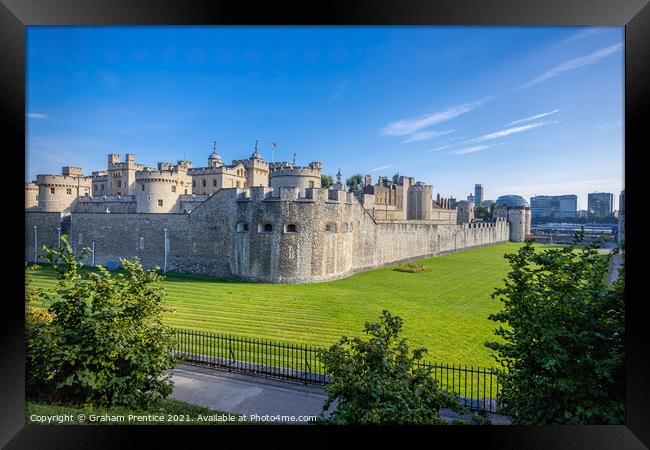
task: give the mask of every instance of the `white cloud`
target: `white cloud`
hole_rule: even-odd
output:
[[[618,121],[616,122],[608,122],[600,124],[596,127],[600,130],[611,128],[618,127],[622,125],[622,121]]]
[[[334,90],[331,97],[332,100],[336,100],[344,94],[348,92],[348,87],[351,81],[347,80],[339,84]]]
[[[562,45],[576,40],[580,40],[593,35],[603,32],[608,29],[604,27],[591,27],[577,32],[557,43],[556,45]]]
[[[618,43],[613,45],[600,49],[588,55],[568,60],[545,72],[541,75],[520,86],[518,89],[526,88],[543,82],[558,76],[564,72],[595,64],[608,56],[623,49],[623,43]]]
[[[489,145],[484,145],[472,146],[457,150],[453,152],[451,152],[455,155],[462,155],[477,152],[494,146],[498,144],[491,144]]]
[[[456,144],[449,144],[447,145],[441,146],[430,150],[427,152],[434,152],[443,150],[451,147],[455,145]]]
[[[469,140],[468,142],[476,143],[499,138],[519,133],[544,126],[550,123],[557,123],[555,122],[539,122],[537,123],[529,124],[516,127],[512,127],[507,129],[491,133]]]
[[[375,172],[379,171],[392,167],[392,165],[384,165],[370,170],[370,172]]]
[[[535,115],[522,119],[517,120],[509,123],[504,126],[507,126],[514,125],[514,124],[526,122],[539,119],[545,117],[555,114],[560,111],[560,109],[556,109],[551,111]]]
[[[404,119],[389,123],[381,130],[384,135],[399,136],[409,135],[433,125],[450,120],[467,113],[482,105],[482,104],[494,97],[487,97],[487,98],[477,101],[454,106],[448,108],[442,111],[437,112],[413,118]]]
[[[421,141],[427,140],[446,135],[454,132],[453,128],[452,130],[436,131],[435,130],[429,131],[423,131],[417,132],[409,136],[404,142],[405,143]]]
[[[47,119],[48,117],[48,115],[41,113],[27,113],[26,116],[31,119]]]

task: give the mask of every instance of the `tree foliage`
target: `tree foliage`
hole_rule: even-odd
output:
[[[359,174],[355,174],[346,179],[346,184],[350,190],[356,190],[360,188],[363,184],[364,180],[363,175]]]
[[[500,403],[502,412],[512,417],[514,424],[621,424],[624,419],[624,269],[619,270],[619,279],[610,286],[606,284],[609,260],[596,252],[597,244],[579,248],[573,245],[560,249],[537,250],[532,243],[528,243],[515,254],[506,255],[511,267],[503,288],[496,289],[492,297],[499,297],[504,306],[500,312],[490,315],[489,319],[501,324],[495,332],[501,339],[485,345],[496,352],[495,359],[503,365],[506,373],[502,380],[503,388]],[[582,234],[577,234],[576,244],[582,240]]]
[[[162,324],[164,293],[159,285],[163,278],[155,270],[144,270],[138,260],[121,259],[124,272],[114,275],[101,266],[95,271],[81,271],[82,261],[89,253],[85,248],[81,256],[75,256],[64,234],[61,247],[57,249],[44,248],[57,274],[58,281],[55,294],[27,291],[26,296],[30,301],[39,296],[48,307],[49,321],[36,321],[26,328],[26,381],[28,397],[70,403],[85,403],[109,406],[133,406],[154,398],[164,398],[172,392],[172,381],[162,372],[173,367],[176,360],[168,351],[173,341],[172,330]]]
[[[334,184],[334,180],[333,180],[332,176],[326,174],[322,174],[321,177],[321,187],[324,188],[328,188]]]
[[[389,311],[383,310],[380,323],[365,323],[365,333],[371,336],[369,340],[342,338],[340,342],[321,352],[319,356],[323,362],[326,371],[331,377],[330,383],[325,387],[328,397],[324,407],[324,412],[337,401],[336,408],[327,421],[334,424],[446,424],[439,416],[439,409],[447,406],[460,412],[461,406],[451,393],[440,389],[437,382],[431,375],[429,366],[419,366],[427,350],[423,348],[416,348],[411,353],[406,339],[400,337],[403,319],[391,315]]]
[[[474,209],[474,216],[476,219],[489,220],[492,218],[491,210],[486,207],[481,205],[477,205]]]

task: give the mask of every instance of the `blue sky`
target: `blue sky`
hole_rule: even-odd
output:
[[[579,194],[578,207],[586,210],[586,192],[603,191],[619,193],[623,186],[624,116],[624,28],[579,27],[435,27],[29,27],[27,31],[27,142],[26,181],[41,173],[58,173],[63,165],[81,166],[86,173],[105,169],[107,153],[135,153],[137,161],[153,167],[158,161],[192,160],[195,166],[205,166],[215,139],[224,162],[250,156],[258,138],[263,158],[271,160],[271,141],[279,143],[273,159],[291,160],[295,151],[298,164],[322,160],[325,173],[392,175],[397,172],[434,185],[434,193],[464,199],[477,183],[483,184],[486,198],[494,199],[500,195]]]

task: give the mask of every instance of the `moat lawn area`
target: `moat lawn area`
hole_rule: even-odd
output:
[[[417,261],[425,266],[424,272],[413,273],[396,271],[394,266],[356,274],[345,279],[329,282],[299,285],[257,284],[218,280],[202,276],[167,274],[164,284],[168,304],[175,311],[166,315],[167,324],[176,327],[323,346],[336,342],[342,336],[361,336],[365,321],[377,321],[383,308],[404,318],[404,334],[412,343],[429,349],[429,359],[443,363],[475,365],[488,367],[496,365],[483,342],[493,339],[497,324],[487,319],[488,315],[500,309],[501,302],[490,297],[495,288],[502,285],[510,266],[503,254],[516,252],[523,244],[508,243]],[[44,266],[39,270],[27,272],[32,286],[50,290],[56,285],[55,275],[51,268]]]

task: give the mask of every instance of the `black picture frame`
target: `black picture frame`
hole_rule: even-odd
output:
[[[643,191],[633,186],[642,180],[642,156],[649,147],[643,119],[650,116],[650,6],[647,0],[537,0],[349,1],[333,1],[302,4],[267,2],[258,5],[240,1],[122,0],[0,0],[0,116],[5,129],[2,141],[5,172],[14,186],[19,186],[21,159],[25,162],[25,27],[36,25],[179,25],[183,24],[320,25],[576,25],[625,26],[625,133],[626,239],[626,284],[626,422],[622,426],[482,427],[477,426],[408,428],[409,435],[416,431],[429,443],[439,445],[439,437],[448,437],[456,444],[485,447],[539,449],[561,448],[582,449],[633,449],[650,447],[650,339],[646,317],[642,310],[645,299],[642,288],[641,232],[640,201]],[[186,443],[189,437],[220,436],[211,443],[225,444],[224,434],[235,434],[246,443],[253,435],[286,432],[288,427],[202,427],[200,434],[196,427],[122,426],[44,426],[24,425],[24,311],[22,302],[24,273],[21,264],[14,264],[24,253],[24,226],[15,212],[24,208],[23,194],[11,188],[12,194],[6,204],[4,247],[12,256],[6,256],[3,315],[8,321],[3,328],[0,362],[0,445],[10,448],[114,448],[131,444],[134,438],[163,438],[168,445],[179,438]],[[342,440],[351,431],[360,432],[375,441],[403,434],[405,428],[385,427],[369,429],[325,427],[290,427],[293,444],[309,446]]]

